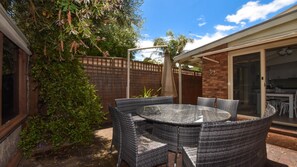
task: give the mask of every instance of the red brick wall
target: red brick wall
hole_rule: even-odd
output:
[[[202,86],[202,96],[207,97],[228,98],[228,52],[222,53],[206,57],[219,61],[219,63],[217,63],[204,59],[203,59]]]

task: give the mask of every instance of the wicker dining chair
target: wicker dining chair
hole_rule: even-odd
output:
[[[119,119],[117,113],[116,114],[117,110],[115,108],[110,105],[108,106],[109,112],[109,113],[111,116],[112,123],[113,129],[112,136],[112,140],[110,148],[110,152],[112,152],[112,146],[114,146],[116,150],[118,150],[119,153],[120,143],[120,138],[121,132]]]
[[[118,111],[119,118],[121,127],[121,138],[122,144],[120,149],[121,151],[119,158],[119,165],[122,159],[128,163],[130,167],[149,167],[158,165],[166,163],[166,166],[168,166],[168,160],[167,156],[168,150],[168,144],[164,143],[158,141],[151,136],[145,135],[147,136],[137,134],[135,124],[133,121],[131,113],[125,113]]]
[[[198,97],[197,100],[197,105],[205,106],[210,107],[214,107],[215,102],[216,98],[212,98],[202,97]]]
[[[155,123],[154,126],[152,133],[152,134],[156,136],[163,141],[165,141],[168,145],[169,150],[173,152],[181,152],[182,148],[182,146],[189,146],[196,145],[196,144],[198,140],[199,132],[201,128],[200,126],[192,126],[194,127],[188,126],[183,126],[177,127],[179,126],[166,124],[159,123]],[[177,129],[179,128],[179,140],[177,134]],[[177,144],[177,140],[179,141]]]
[[[280,109],[279,116],[283,115],[284,114],[289,112],[289,105],[290,105],[289,101],[283,101],[285,102],[280,102]],[[296,91],[293,98],[293,111],[295,112],[295,116],[297,119],[297,91]]]
[[[267,160],[266,143],[266,139],[272,120],[272,119],[275,114],[275,108],[270,105],[266,107],[266,112],[263,118],[256,119],[252,120],[243,121],[221,122],[206,123],[202,124],[197,147],[183,147],[182,154],[182,161],[183,167],[203,167],[234,166],[238,166],[259,167],[264,166]]]
[[[237,100],[223,99],[217,98],[216,105],[217,103],[217,108],[223,110],[228,111],[231,115],[231,116],[230,120],[232,121],[236,121],[237,117],[237,109],[239,101],[240,100]]]
[[[145,119],[135,114],[138,108],[146,105],[163,104],[172,104],[173,102],[173,97],[171,96],[158,96],[160,97],[141,98],[125,98],[115,99],[116,105],[119,111],[132,114],[133,121],[135,122],[137,126],[144,126],[147,124],[148,124]]]

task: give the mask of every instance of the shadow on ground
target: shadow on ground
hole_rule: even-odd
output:
[[[20,163],[18,167],[55,167],[59,166],[68,167],[112,167],[116,166],[117,158],[117,151],[113,151],[111,155],[109,151],[111,142],[112,134],[112,129],[107,127],[104,128],[96,131],[95,130],[93,142],[89,146],[70,147],[66,147],[58,151],[58,153],[53,153],[49,151],[37,154],[32,157],[28,159],[23,159]],[[274,161],[269,160],[266,167],[285,167],[288,166]],[[168,152],[169,167],[174,166],[175,156],[174,152]],[[180,167],[182,158],[180,153],[177,158],[177,167]],[[121,167],[129,167],[125,162],[121,162]],[[163,165],[160,167],[164,167],[167,165]],[[267,138],[272,137],[271,135]]]
[[[55,167],[59,166],[68,167],[74,167],[78,166],[83,167],[108,167],[115,166],[117,157],[116,151],[110,155],[109,151],[110,143],[111,143],[110,138],[106,138],[101,136],[96,135],[96,133],[92,144],[88,146],[84,146],[68,147],[64,148],[56,153],[49,151],[42,153],[37,154],[32,157],[28,159],[24,159],[20,162],[19,167]]]
[[[265,166],[268,167],[288,167],[288,165],[283,164],[270,160],[268,160]]]

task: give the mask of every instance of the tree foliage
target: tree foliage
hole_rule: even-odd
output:
[[[38,113],[30,117],[27,126],[22,130],[20,146],[24,153],[29,154],[34,148],[44,145],[53,145],[56,149],[66,143],[75,144],[83,144],[90,140],[92,135],[92,126],[100,124],[104,120],[104,116],[99,98],[96,95],[95,89],[89,82],[78,59],[78,55],[83,55],[89,53],[100,54],[103,56],[126,54],[126,49],[134,47],[137,36],[137,27],[141,26],[141,18],[137,13],[139,5],[141,4],[141,0],[5,0],[1,0],[8,12],[15,20],[30,42],[30,46],[34,54],[31,60],[31,74],[38,84],[40,92],[40,106],[43,106]]]
[[[139,14],[139,7],[142,3],[142,0],[50,0],[46,1],[42,0],[2,0],[5,5],[20,27],[29,39],[34,52],[39,55],[49,55],[53,58],[51,53],[60,53],[56,56],[60,59],[77,54],[91,54],[109,56],[126,56],[127,49],[134,47],[138,37],[138,30],[142,24],[142,20]],[[71,54],[64,54],[67,52]]]
[[[166,38],[158,38],[154,39],[154,46],[161,45],[168,45],[166,46],[168,47],[163,49],[166,54],[167,52],[170,56],[171,60],[176,56],[182,53],[183,50],[188,42],[193,42],[193,39],[187,37],[183,35],[175,36],[173,32],[171,31],[167,31],[166,34]]]
[[[38,65],[34,66],[33,73],[40,85],[40,93],[41,101],[39,105],[43,105],[43,108],[36,114],[29,117],[26,128],[23,129],[21,133],[21,139],[19,145],[25,155],[29,155],[34,148],[39,148],[45,146],[53,146],[53,148],[58,149],[65,144],[86,144],[91,141],[93,134],[93,127],[98,127],[103,120],[105,115],[102,111],[102,106],[97,96],[93,85],[90,85],[86,76],[82,68],[80,68],[80,64],[76,59],[72,61],[51,61],[51,65],[44,65],[45,61],[37,60]]]

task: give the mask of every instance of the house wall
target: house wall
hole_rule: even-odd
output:
[[[19,141],[19,137],[22,125],[27,116],[27,94],[27,81],[28,69],[27,65],[28,60],[28,56],[23,50],[19,49],[17,60],[15,63],[15,73],[16,77],[14,78],[16,87],[14,87],[14,90],[17,95],[15,96],[14,107],[18,114],[13,117],[3,124],[0,124],[0,167],[12,166],[16,166],[20,160],[21,156],[15,156],[20,153],[17,148],[17,144]],[[0,31],[0,69],[1,67],[0,73],[2,77],[2,71],[3,45],[3,41],[4,43],[3,36],[4,36]],[[0,92],[3,96],[2,87],[2,80],[0,79],[1,84],[0,85]],[[0,96],[0,101],[2,101],[2,96]],[[3,108],[0,108],[2,113]]]
[[[7,166],[8,163],[11,158],[16,154],[17,150],[17,144],[19,141],[19,135],[21,130],[21,126],[20,126],[15,130],[1,142],[0,147],[0,166],[3,167]]]
[[[228,97],[228,52],[222,53],[206,57],[219,61],[219,63],[216,63],[203,59],[202,85],[202,95],[206,97],[229,98]]]

